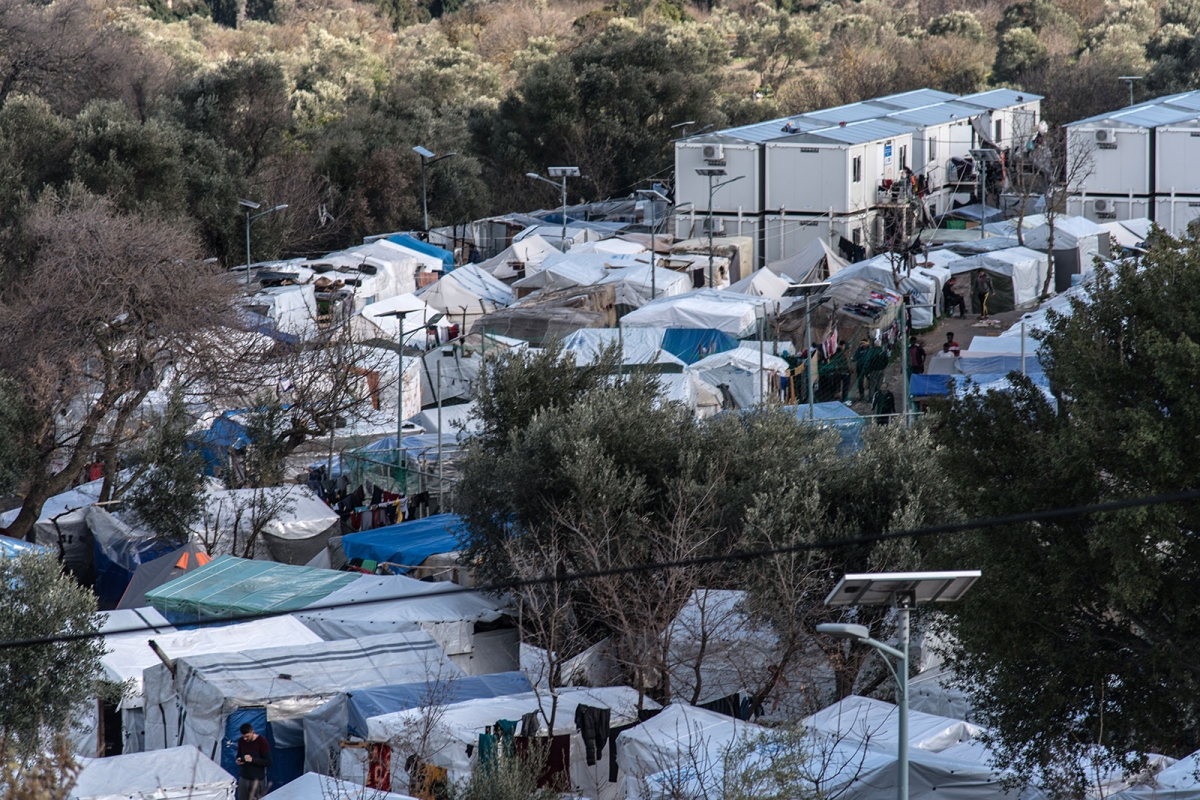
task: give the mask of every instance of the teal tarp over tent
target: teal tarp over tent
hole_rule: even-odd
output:
[[[401,565],[410,568],[418,566],[431,555],[458,551],[463,534],[461,518],[453,514],[440,514],[420,519],[344,536],[341,544],[348,559],[358,558]]]
[[[445,266],[446,272],[454,269],[454,255],[447,250],[419,240],[406,234],[400,234],[388,237],[388,241],[392,242],[401,246],[441,260]]]
[[[44,545],[29,542],[5,536],[0,536],[0,557],[15,556],[25,553],[32,553],[42,555],[50,553],[50,548]]]
[[[293,611],[310,605],[361,576],[353,573],[220,556],[209,563],[146,593],[146,601],[172,622],[178,624],[206,620],[224,619],[244,615]]]

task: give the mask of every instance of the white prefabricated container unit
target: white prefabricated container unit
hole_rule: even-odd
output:
[[[767,263],[782,260],[800,252],[818,238],[823,240],[837,252],[840,238],[844,238],[853,244],[863,246],[870,255],[872,239],[877,238],[879,213],[872,208],[852,214],[816,216],[810,215],[768,214],[763,217],[766,258]]]
[[[1146,218],[1150,216],[1152,203],[1151,198],[1146,196],[1105,196],[1097,197],[1091,196],[1073,195],[1067,198],[1067,214],[1071,216],[1080,216],[1098,223]]]
[[[1200,109],[1192,119],[1161,126],[1154,130],[1155,148],[1155,193],[1161,195],[1180,194],[1200,196]]]
[[[733,237],[747,237],[753,240],[751,264],[741,266],[742,277],[748,274],[747,269],[756,269],[762,262],[762,253],[763,215],[741,214],[743,215],[713,214],[712,219],[714,238]],[[707,215],[701,210],[695,213],[687,212],[679,214],[674,218],[671,230],[676,240],[705,239],[708,235],[707,224]]]
[[[1189,232],[1188,224],[1200,217],[1200,196],[1187,196],[1165,197],[1160,195],[1154,198],[1154,211],[1153,220],[1165,231],[1174,236],[1182,236]]]
[[[1041,96],[1009,89],[1001,88],[970,94],[958,98],[959,102],[978,107],[987,111],[987,129],[994,142],[1002,149],[1021,146],[1025,140],[1032,136],[1038,127]]]
[[[981,114],[980,107],[950,101],[889,114],[889,119],[916,126],[912,134],[910,165],[915,174],[925,174],[929,187],[929,192],[926,201],[934,215],[950,207],[949,198],[952,190],[944,185],[947,179],[947,166],[952,158],[966,158],[970,156],[973,132],[970,119]]]
[[[697,212],[708,211],[709,178],[696,173],[697,169],[724,169],[727,175],[713,178],[714,184],[740,179],[714,191],[712,208],[713,212],[754,214],[761,212],[762,151],[759,143],[739,140],[729,135],[712,135],[680,143],[675,148],[676,166],[676,196],[692,202]]]

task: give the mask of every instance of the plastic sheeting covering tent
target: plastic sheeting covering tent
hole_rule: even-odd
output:
[[[788,279],[780,276],[769,268],[763,268],[727,287],[726,291],[734,292],[748,295],[766,297],[774,299],[782,299],[792,284]]]
[[[431,635],[451,659],[469,675],[512,670],[517,667],[517,633],[511,622],[477,634],[477,626],[502,620],[506,611],[502,602],[480,593],[463,593],[461,587],[447,582],[425,582],[402,576],[361,576],[358,580],[318,601],[315,605],[341,607],[298,611],[295,616],[325,640],[359,638],[396,632],[423,630]]]
[[[683,361],[663,348],[664,331],[651,328],[632,328],[625,330],[614,328],[579,329],[564,338],[562,343],[564,354],[572,355],[580,366],[594,363],[609,346],[620,345],[622,364],[632,365],[669,364],[684,367]]]
[[[692,290],[691,281],[686,274],[656,266],[653,270],[653,281],[647,255],[638,259],[628,258],[613,261],[600,283],[614,284],[617,305],[623,309],[639,308],[654,299],[681,295]]]
[[[264,796],[260,800],[416,800],[406,795],[369,788],[363,785],[312,772],[307,773]]]
[[[148,531],[135,529],[100,506],[90,506],[85,511],[85,522],[93,535],[94,547],[95,580],[94,589],[102,608],[113,608],[118,604],[130,583],[134,572],[143,565],[156,559],[173,549],[173,545]]]
[[[1047,266],[1045,255],[1023,247],[1012,247],[1005,249],[963,258],[948,265],[954,276],[968,274],[968,285],[980,269],[985,270],[992,279],[995,293],[988,301],[989,312],[1000,312],[1024,306],[1035,302],[1040,294],[1045,281]],[[966,299],[973,313],[979,313],[981,309],[976,308],[974,294],[972,289]]]
[[[78,776],[68,795],[72,800],[235,800],[236,782],[228,773],[193,746],[186,745],[153,752],[122,755],[99,759],[82,759]]]
[[[433,755],[429,763],[447,769],[450,780],[458,782],[466,778],[478,757],[478,741],[485,728],[502,719],[518,721],[527,713],[539,712],[541,735],[570,736],[570,758],[569,773],[573,789],[582,796],[603,800],[613,800],[619,795],[620,781],[611,782],[608,745],[593,766],[586,765],[584,745],[575,725],[575,712],[580,705],[610,709],[610,726],[617,727],[633,724],[638,720],[638,692],[629,687],[576,688],[557,689],[558,699],[553,731],[547,731],[547,721],[540,712],[549,713],[548,695],[534,692],[468,701],[441,706],[429,738]],[[422,716],[422,709],[410,709],[367,719],[368,741],[383,742],[401,739]],[[408,753],[394,752],[392,757],[393,785],[405,785],[407,778],[403,768]],[[660,707],[653,700],[643,699],[642,708],[654,709]],[[473,748],[469,755],[467,745]]]
[[[595,264],[585,263],[569,255],[548,257],[539,269],[514,282],[512,286],[522,296],[544,289],[566,289],[593,285],[599,283],[605,275],[605,268],[603,264]]]
[[[179,622],[228,618],[237,616],[294,611],[309,605],[357,579],[357,574],[221,556],[204,566],[147,593],[147,602],[169,619]]]
[[[742,347],[709,356],[691,365],[688,369],[707,385],[713,387],[720,393],[723,384],[738,408],[748,408],[764,401],[766,397],[778,394],[780,378],[788,370],[788,363],[780,357],[763,353],[756,347]]]
[[[798,253],[785,259],[767,264],[766,268],[796,283],[819,282],[845,268],[849,263],[834,251],[832,247],[819,237]]]
[[[498,279],[509,279],[536,271],[547,257],[560,251],[540,236],[533,235],[514,243],[494,257],[481,262],[476,266]]]
[[[366,737],[368,729],[367,719],[427,705],[430,699],[430,686],[423,683],[373,687],[350,692],[348,699],[348,732],[353,736]],[[438,694],[439,703],[456,703],[471,700],[521,694],[531,692],[533,688],[524,674],[518,671],[460,678],[449,682]]]
[[[716,329],[738,338],[753,334],[764,318],[777,312],[780,303],[774,300],[713,289],[702,289],[678,296],[662,298],[646,304],[626,315],[622,320],[624,327],[654,327]]]
[[[933,308],[917,307],[910,310],[913,327],[920,329],[931,327],[940,305],[941,285],[937,279],[918,269],[909,270],[903,266],[899,266],[899,292],[910,295],[914,304],[920,306],[929,305]],[[880,254],[868,260],[849,265],[828,280],[834,285],[856,277],[873,281],[890,289],[895,286],[895,276],[891,259],[897,257],[887,254]]]
[[[202,519],[193,526],[194,536],[208,544],[210,552],[224,553],[243,550],[254,516],[271,516],[262,527],[260,540],[254,543],[257,552],[262,544],[274,560],[289,564],[304,564],[325,547],[330,535],[339,531],[340,518],[308,486],[294,486],[258,489],[217,490],[207,493]]]
[[[893,753],[897,746],[898,710],[895,705],[866,697],[850,696],[805,719],[804,725],[826,736],[841,740],[868,743],[874,749]],[[940,752],[960,743],[978,738],[984,729],[969,722],[909,711],[909,745],[911,749]]]
[[[407,234],[399,234],[387,237],[387,241],[420,255],[438,259],[444,267],[452,270],[454,266],[454,254],[447,250],[417,239]]]
[[[440,514],[362,532],[349,534],[343,537],[342,546],[348,559],[359,558],[392,564],[394,572],[407,572],[417,567],[431,555],[458,551],[465,532],[461,518],[453,514]]]
[[[1126,788],[1111,796],[1115,800],[1173,800],[1200,800],[1200,751],[1187,756],[1173,764],[1164,768],[1150,779],[1140,784]]]
[[[399,316],[389,316],[396,311],[408,312],[403,318],[403,333],[406,343],[425,349],[426,337],[415,334],[428,326],[431,318],[444,313],[433,308],[413,294],[402,294],[369,305],[351,318],[351,331],[355,339],[359,341],[382,339],[394,344],[400,334]],[[444,317],[436,323],[441,340],[446,340],[450,321]]]
[[[214,757],[237,739],[237,726],[226,724],[242,710],[252,709],[261,715],[276,743],[277,777],[289,768],[277,750],[282,747],[303,749],[303,717],[339,694],[362,687],[454,679],[463,675],[428,634],[420,631],[349,640],[177,658],[174,676],[164,664],[145,670],[146,740],[148,749],[192,743]],[[292,752],[289,760],[298,774],[304,754]]]
[[[213,560],[201,545],[193,542],[140,565],[134,572],[125,592],[117,605],[117,609],[136,609],[146,606],[145,593]]]
[[[817,425],[832,428],[840,435],[843,449],[856,450],[861,449],[862,445],[861,433],[867,421],[843,402],[819,402],[811,405],[803,404],[785,407],[803,421],[815,420]]]
[[[243,301],[248,310],[268,320],[273,330],[290,337],[306,340],[318,332],[317,320],[318,312],[314,288],[312,284],[270,287],[262,289]]]

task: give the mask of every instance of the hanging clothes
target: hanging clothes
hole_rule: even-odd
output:
[[[602,752],[609,735],[611,713],[609,709],[593,707],[581,704],[577,707],[575,715],[575,725],[580,732],[585,746],[586,762],[589,766],[595,765],[598,757]]]

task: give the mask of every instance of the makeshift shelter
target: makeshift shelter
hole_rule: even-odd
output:
[[[836,253],[832,247],[822,239],[818,237],[798,253],[785,259],[767,264],[765,268],[795,283],[815,283],[825,280],[847,266],[849,262]]]
[[[208,564],[212,559],[201,544],[190,542],[186,545],[139,565],[134,572],[125,591],[116,607],[120,609],[138,609],[146,606],[145,593],[165,584],[189,571]]]
[[[312,772],[307,773],[263,796],[260,800],[416,800],[407,795],[370,789],[363,785]]]
[[[1054,277],[1055,291],[1064,291],[1072,285],[1072,276],[1084,274],[1091,271],[1096,258],[1106,260],[1111,257],[1111,245],[1108,230],[1084,217],[1061,216],[1054,221],[1052,242],[1050,224],[1043,224],[1024,234],[1024,246],[1031,249],[1045,252],[1053,250],[1055,273]]]
[[[154,752],[123,755],[100,759],[81,759],[77,776],[67,796],[72,800],[234,800],[236,796],[236,782],[231,775],[190,744]]]
[[[425,582],[402,576],[360,576],[357,580],[312,604],[314,608],[296,612],[296,617],[326,640],[358,638],[395,632],[422,630],[432,635],[450,659],[468,675],[478,675],[515,670],[518,666],[518,632],[503,602],[479,593],[463,593],[459,587],[446,582]]]
[[[419,260],[427,267],[431,267],[429,259],[436,259],[441,266],[432,268],[449,271],[454,269],[454,255],[449,251],[437,246],[417,239],[407,234],[396,234],[385,238],[387,241],[417,255]]]
[[[1116,800],[1193,800],[1200,800],[1200,752],[1195,752],[1162,769],[1147,780],[1126,788],[1110,796]]]
[[[204,542],[209,552],[222,553],[243,552],[249,543],[257,554],[267,552],[274,560],[286,564],[304,564],[327,545],[329,536],[339,531],[340,519],[308,486],[293,486],[256,489],[220,490],[207,493],[202,519],[193,526],[194,536]]]
[[[89,506],[85,511],[85,522],[93,535],[95,578],[94,587],[100,609],[110,609],[116,607],[127,588],[135,571],[143,565],[158,558],[171,550],[173,545],[148,531],[134,528],[100,506]]]
[[[434,702],[439,705],[527,692],[533,688],[521,672],[508,672],[450,680],[364,688],[341,694],[306,716],[303,723],[306,746],[305,768],[316,772],[335,773],[362,783],[367,783],[365,759],[360,757],[362,750],[355,741],[347,747],[342,746],[352,737],[361,740],[367,735],[367,718],[429,705]]]
[[[908,311],[914,328],[920,329],[932,327],[940,307],[941,287],[938,280],[923,272],[909,267],[903,261],[903,257],[892,254],[880,254],[870,259],[848,266],[829,279],[831,284],[837,285],[853,278],[860,278],[872,281],[889,289],[910,296],[915,307]]]
[[[573,791],[596,800],[615,800],[619,795],[621,780],[619,769],[615,770],[610,742],[602,739],[604,750],[598,753],[594,764],[589,764],[584,743],[576,725],[576,712],[580,707],[607,710],[610,731],[635,724],[639,717],[639,700],[637,691],[628,687],[580,688],[571,687],[558,689],[553,729],[549,729],[550,698],[544,693],[534,692],[454,703],[440,707],[429,738],[431,744],[429,765],[446,770],[449,781],[456,782],[464,780],[480,757],[480,735],[500,720],[518,721],[527,715],[536,715],[538,727],[536,735],[551,738],[549,773],[567,778]],[[403,742],[406,733],[422,717],[423,709],[410,709],[367,719],[367,740],[377,743]],[[393,786],[407,786],[408,775],[404,768],[409,752],[392,751],[389,758]],[[654,701],[643,698],[641,708],[653,710],[659,707]]]
[[[51,497],[44,502],[33,528],[36,543],[46,546],[63,561],[65,567],[86,583],[91,580],[94,561],[94,544],[92,534],[86,523],[85,509],[96,502],[98,497],[86,492],[82,486]],[[15,508],[0,514],[0,529],[9,527],[19,514],[21,509]]]
[[[652,328],[631,328],[627,330],[615,328],[581,329],[567,336],[562,342],[564,354],[573,355],[580,367],[595,362],[606,348],[616,345],[620,346],[622,365],[648,365],[652,364],[674,366],[681,370],[685,364],[681,359],[665,350],[663,345],[664,331]]]
[[[853,276],[827,288],[819,302],[811,302],[811,326],[813,344],[824,348],[828,355],[841,343],[849,343],[852,350],[863,338],[888,351],[901,335],[899,309],[902,298],[900,294],[872,280]],[[793,334],[807,336],[802,303],[798,303],[791,308],[791,319],[783,321],[782,329]]]
[[[461,330],[469,330],[472,324],[482,316],[509,305],[513,302],[513,294],[510,288],[486,272],[473,265],[465,265],[444,276],[435,283],[417,293],[418,297],[428,305],[447,314],[450,322],[459,324]]]
[[[289,340],[306,340],[318,332],[318,310],[314,286],[310,284],[269,287],[262,289],[243,301],[243,305],[249,312],[263,320],[269,332],[277,332]]]
[[[895,752],[898,740],[898,709],[894,704],[852,695],[803,720],[805,726],[831,739],[869,744],[872,749],[887,752]],[[910,710],[908,724],[910,750],[922,750],[934,753],[940,752],[958,744],[978,738],[985,730],[979,726],[960,720],[945,718]]]
[[[754,296],[768,297],[777,300],[783,298],[792,285],[789,280],[777,274],[769,268],[762,268],[726,288],[729,291]]]
[[[303,717],[339,694],[362,687],[454,679],[463,675],[427,633],[415,631],[349,640],[177,658],[171,669],[162,664],[145,670],[146,740],[148,749],[192,743],[232,773],[240,725],[248,723],[268,739],[274,761],[267,771],[268,781],[279,786],[302,775],[305,754]]]
[[[581,254],[594,253],[608,255],[632,255],[646,252],[649,248],[639,243],[620,238],[613,237],[596,241],[583,243],[572,248],[571,254]]]
[[[479,431],[480,420],[474,417],[477,407],[473,399],[471,402],[442,406],[440,410],[435,407],[426,409],[412,418],[412,422],[425,430],[427,434],[435,434],[442,432],[456,439],[460,432],[470,434]]]
[[[757,331],[764,321],[778,311],[779,303],[772,299],[710,289],[704,289],[677,296],[661,298],[647,304],[625,316],[622,321],[624,327],[654,327],[716,329],[738,338],[749,337]]]
[[[738,408],[748,408],[765,401],[767,397],[775,395],[779,390],[781,376],[785,375],[789,367],[788,362],[780,357],[766,354],[757,348],[743,346],[709,356],[689,366],[688,370],[705,383],[716,388]]]
[[[987,300],[990,314],[1013,310],[1036,302],[1042,292],[1047,270],[1047,255],[1019,246],[963,258],[948,265],[954,276],[964,275],[964,288],[971,286],[974,278],[982,268],[991,278],[995,293]],[[966,299],[972,313],[981,313],[974,291],[970,291]]]
[[[569,289],[593,285],[599,282],[605,276],[605,267],[601,264],[580,263],[569,256],[557,257],[551,256],[546,259],[541,268],[512,283],[515,298],[520,299],[540,290],[553,289]]]
[[[178,623],[232,618],[236,616],[294,611],[305,607],[359,578],[357,574],[221,556],[209,563],[147,593],[147,602],[169,619]]]
[[[515,242],[497,255],[478,264],[479,268],[501,280],[520,278],[536,270],[549,255],[561,252],[539,235],[533,235]]]
[[[382,340],[394,345],[402,334],[406,344],[424,349],[429,346],[428,337],[415,334],[433,324],[438,334],[438,342],[447,341],[450,322],[443,312],[433,308],[413,294],[402,294],[368,305],[351,319],[351,332],[356,341]],[[403,334],[400,331],[399,317],[394,314],[399,311],[405,313],[403,320]],[[435,323],[429,322],[437,315],[444,317]]]
[[[466,533],[461,518],[453,514],[438,514],[432,516],[344,536],[342,540],[342,547],[348,559],[359,558],[379,564],[387,564],[393,573],[402,574],[415,570],[434,554],[457,553]]]
[[[615,291],[612,285],[594,285],[565,289],[545,290],[523,300],[520,304],[497,310],[478,319],[471,328],[472,333],[488,335],[496,334],[525,340],[538,346],[554,338],[561,338],[581,328],[594,327],[611,327],[616,324]]]
[[[439,397],[445,402],[454,401],[468,401],[474,398],[479,374],[483,361],[482,355],[466,354],[460,346],[433,349],[425,354],[420,366],[421,396],[427,404],[436,405]],[[490,336],[480,337],[490,343],[497,337]],[[489,350],[503,350],[508,348],[487,346]]]
[[[104,730],[104,737],[108,742],[121,742],[121,753],[139,752],[145,749],[144,670],[162,663],[147,642],[153,640],[167,657],[174,659],[188,656],[317,643],[322,639],[291,615],[222,626],[205,627],[187,631],[178,631],[151,607],[110,612],[103,627],[105,654],[101,660],[106,679],[130,685],[113,710],[119,712],[120,730]]]
[[[613,285],[615,294],[614,301],[619,315],[623,315],[634,309],[641,307],[653,299],[676,296],[691,291],[691,281],[685,274],[659,266],[655,266],[652,273],[649,263],[640,264],[624,261],[614,261],[599,283]]]
[[[721,288],[729,283],[738,281],[753,269],[754,239],[748,236],[717,236],[710,241],[707,237],[684,240],[674,243],[671,248],[672,254],[686,254],[703,255],[706,261],[710,252],[727,260],[727,266],[714,261],[714,285],[707,288]]]

